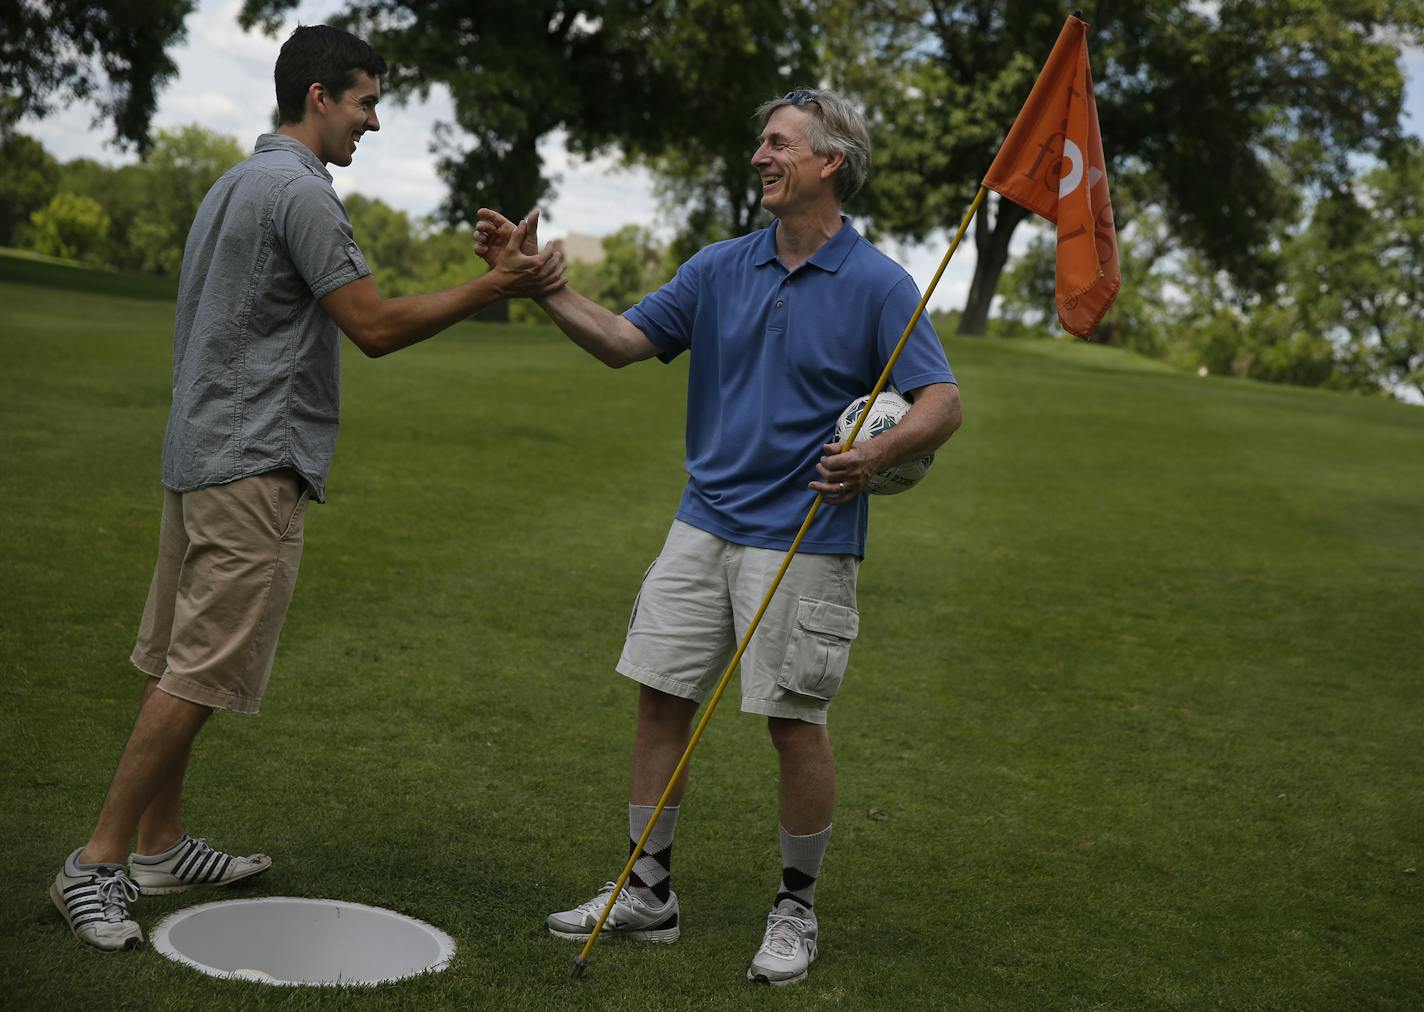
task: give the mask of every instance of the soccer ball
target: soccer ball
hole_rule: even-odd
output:
[[[913,488],[926,474],[934,458],[932,454],[879,472],[867,483],[866,490],[872,494],[885,495],[897,494]],[[910,409],[910,404],[897,393],[887,390],[878,395],[869,415],[856,438],[856,443],[875,437],[894,427]],[[837,420],[835,440],[842,445],[866,408],[869,395],[858,398],[845,408]]]

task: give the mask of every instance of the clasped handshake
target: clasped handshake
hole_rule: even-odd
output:
[[[565,262],[561,244],[551,241],[541,252],[537,235],[539,212],[535,209],[517,225],[498,212],[487,208],[478,210],[475,251],[489,266],[492,279],[505,298],[540,298],[552,294],[567,285],[568,279],[564,274]]]

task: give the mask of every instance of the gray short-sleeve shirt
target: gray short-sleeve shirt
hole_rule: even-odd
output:
[[[326,294],[372,273],[353,238],[351,224],[323,163],[302,142],[274,132],[259,137],[253,155],[223,175],[202,200],[185,247],[175,323],[172,403],[163,447],[163,483],[174,492],[187,492],[287,466],[297,470],[322,502],[339,425],[340,331],[318,303]]]

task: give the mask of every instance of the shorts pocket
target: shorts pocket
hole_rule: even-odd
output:
[[[777,682],[784,690],[822,700],[831,700],[842,682],[847,665],[851,644],[858,634],[860,617],[854,608],[825,601],[802,597],[798,602],[796,618],[788,643],[787,652]]]
[[[631,633],[633,625],[637,615],[642,593],[648,577],[651,573],[652,568],[657,564],[658,559],[655,558],[646,571],[640,583],[639,591],[634,600],[630,613],[628,621],[628,632]]]
[[[299,530],[309,498],[309,492],[304,485],[299,494],[297,502],[288,518],[279,540],[286,541],[291,540],[295,533]]]
[[[263,479],[269,483],[274,531],[279,541],[288,541],[300,528],[300,523],[310,493],[305,482],[294,469],[282,469],[266,474]]]

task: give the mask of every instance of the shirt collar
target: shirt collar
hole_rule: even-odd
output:
[[[285,134],[274,132],[260,134],[254,148],[254,153],[277,150],[286,151],[296,155],[309,167],[313,169],[330,182],[333,178],[319,158],[303,143]]]
[[[845,215],[841,215],[842,227],[816,251],[806,262],[832,274],[841,266],[860,237]],[[775,236],[780,221],[774,221],[772,226],[764,230],[758,242],[754,258],[754,265],[759,267],[777,259]]]

